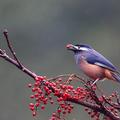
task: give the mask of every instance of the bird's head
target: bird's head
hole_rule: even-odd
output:
[[[88,50],[92,49],[92,47],[88,45],[84,44],[79,44],[75,45],[69,44],[66,46],[67,49],[73,51],[74,53],[85,52],[90,51]]]

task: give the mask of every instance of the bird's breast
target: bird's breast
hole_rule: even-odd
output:
[[[79,64],[80,69],[88,76],[93,79],[96,80],[94,79],[100,78],[98,79],[103,79],[105,75],[104,72],[105,74],[104,70],[105,69],[101,67],[96,65],[90,64],[86,61],[85,60],[81,60],[81,62]]]

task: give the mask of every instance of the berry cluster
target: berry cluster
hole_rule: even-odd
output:
[[[60,78],[55,81],[47,81],[45,77],[39,76],[37,76],[34,84],[28,84],[28,87],[32,89],[32,95],[30,95],[30,98],[35,100],[35,103],[31,103],[29,104],[29,108],[32,112],[33,116],[36,116],[38,108],[38,107],[42,109],[40,110],[44,110],[46,105],[49,103],[54,104],[54,102],[57,102],[58,106],[58,107],[55,113],[53,113],[51,119],[49,120],[56,120],[57,118],[59,119],[62,117],[60,116],[65,116],[66,114],[71,113],[71,112],[74,107],[74,106],[66,100],[69,98],[73,98],[77,100],[84,100],[89,93],[85,88],[81,87],[74,88],[69,82],[62,82],[64,81]],[[56,97],[56,100],[53,99],[53,96]],[[68,80],[69,79],[65,80],[68,81]]]

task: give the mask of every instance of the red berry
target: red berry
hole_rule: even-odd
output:
[[[56,111],[59,113],[61,113],[62,110],[60,108]]]
[[[34,97],[35,96],[36,99],[39,95],[38,93],[35,93]]]
[[[45,108],[44,104],[43,106],[42,104],[41,109],[44,110]]]
[[[30,107],[30,110],[33,111],[34,111],[34,107]]]
[[[36,116],[36,111],[33,111],[32,114],[34,116]]]
[[[50,103],[53,104],[54,102],[55,101],[51,100]]]
[[[32,86],[32,84],[28,84],[28,87],[31,88]]]
[[[41,104],[37,102],[35,105],[37,107]]]
[[[63,114],[66,114],[66,111],[63,111]]]
[[[40,81],[44,79],[44,77],[42,76],[36,76],[35,80],[38,81]]]
[[[56,115],[56,113],[52,113],[52,116],[55,117]]]
[[[35,92],[36,90],[35,86],[33,89],[32,87],[32,92]]]
[[[34,97],[34,95],[31,95],[30,98],[33,99]]]
[[[30,107],[34,107],[34,104],[32,103],[29,104]]]

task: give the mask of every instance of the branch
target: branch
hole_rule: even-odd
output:
[[[8,33],[7,29],[5,30],[4,30],[3,34],[7,42],[8,47],[14,58],[19,65],[19,67],[23,68],[22,64],[21,64],[16,55],[15,51],[13,49],[12,45],[9,40],[8,37]]]
[[[92,109],[92,110],[97,111],[105,115],[105,116],[109,116],[108,117],[112,119],[110,120],[120,120],[120,118],[115,116],[115,115],[108,110],[104,108],[102,108],[99,106],[94,104],[90,104],[86,102],[80,101],[76,101],[75,99],[69,98],[68,101],[81,105]]]
[[[34,79],[38,76],[33,72],[28,69],[24,66],[22,64],[22,68],[20,64],[18,64],[18,62],[10,57],[5,53],[4,52],[4,51],[0,49],[0,57],[12,64],[18,68],[18,69],[27,74]]]

